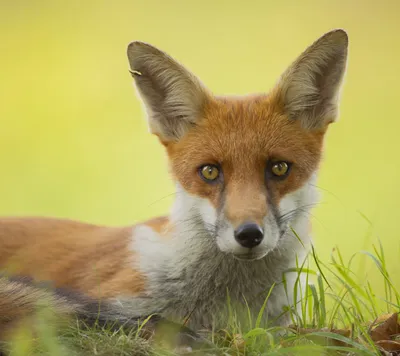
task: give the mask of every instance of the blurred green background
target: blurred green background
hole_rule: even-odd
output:
[[[321,257],[326,259],[336,244],[348,255],[369,246],[378,236],[385,243],[388,258],[399,258],[398,210],[400,171],[399,149],[400,109],[399,102],[400,2],[383,0],[357,1],[278,1],[256,0],[247,2],[233,0],[171,1],[100,1],[0,0],[0,160],[1,166],[0,215],[38,215],[62,217],[112,225],[132,223],[167,212],[172,201],[173,186],[168,174],[164,153],[156,138],[148,135],[141,105],[133,88],[126,57],[126,44],[135,39],[151,43],[165,50],[193,71],[216,93],[235,94],[268,91],[285,68],[302,50],[325,32],[338,27],[347,29],[350,39],[349,66],[342,98],[340,121],[331,127],[326,143],[326,153],[319,180],[323,200],[314,213],[315,241]]]

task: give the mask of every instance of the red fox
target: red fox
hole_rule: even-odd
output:
[[[318,201],[315,184],[322,153],[324,137],[328,126],[337,119],[339,96],[347,63],[348,35],[339,28],[325,34],[304,51],[281,76],[274,88],[268,93],[240,97],[215,95],[194,75],[169,55],[148,44],[136,41],[129,44],[127,51],[131,74],[146,111],[150,132],[157,137],[166,150],[176,187],[176,199],[169,216],[156,218],[134,226],[118,227],[98,226],[80,222],[47,218],[0,218],[0,269],[17,276],[29,276],[38,281],[52,281],[55,287],[67,288],[90,298],[107,301],[110,310],[117,308],[115,319],[122,314],[134,318],[155,313],[171,320],[185,320],[190,327],[196,329],[225,324],[224,313],[228,299],[239,306],[247,304],[251,313],[257,314],[268,296],[264,317],[278,325],[286,325],[289,321],[285,307],[294,307],[293,292],[296,275],[283,278],[284,272],[303,263],[311,246],[309,212]],[[11,302],[0,307],[1,317],[12,320],[19,303]],[[67,312],[79,311],[79,303],[71,303]],[[0,293],[8,285],[0,283]]]

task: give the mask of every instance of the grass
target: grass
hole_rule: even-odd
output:
[[[214,342],[221,354],[238,355],[376,355],[382,354],[370,337],[371,323],[384,313],[399,312],[400,295],[389,275],[382,245],[373,246],[373,252],[361,251],[346,261],[338,249],[334,250],[328,264],[321,261],[313,248],[308,265],[300,265],[290,271],[297,273],[298,281],[303,274],[308,283],[306,289],[295,293],[295,299],[300,307],[287,310],[295,326],[291,328],[264,327],[261,316],[268,300],[267,298],[256,320],[252,320],[250,312],[245,320],[238,318],[234,310],[230,309],[229,321],[224,330],[209,332],[206,336]],[[14,343],[9,354],[14,356],[31,355],[173,355],[172,349],[155,342],[151,343],[139,337],[137,331],[129,331],[86,327],[77,321],[58,330],[53,329],[51,320],[55,316],[45,311],[37,317],[38,333],[35,343],[27,334],[26,340]],[[383,285],[382,293],[373,290],[367,278],[362,280],[357,277],[356,266],[357,256],[367,258],[380,273]],[[21,337],[27,330],[21,330]]]

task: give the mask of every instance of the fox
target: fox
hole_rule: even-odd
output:
[[[292,271],[307,261],[312,245],[310,213],[319,200],[316,184],[324,149],[327,128],[338,119],[340,98],[347,65],[349,35],[342,29],[334,29],[324,34],[303,51],[279,77],[272,89],[250,95],[216,95],[186,67],[161,49],[142,41],[132,41],[127,48],[129,69],[137,95],[143,105],[150,133],[156,137],[165,150],[176,191],[175,200],[168,215],[154,218],[131,226],[106,226],[71,220],[46,217],[1,217],[0,222],[0,270],[17,277],[27,276],[36,281],[50,281],[55,288],[63,288],[78,293],[88,300],[104,301],[106,318],[127,320],[155,314],[172,321],[178,321],[195,331],[225,326],[230,302],[255,317],[265,305],[263,318],[274,325],[289,326],[291,319],[288,310],[299,310],[293,292],[307,282]],[[52,295],[54,304],[61,305],[64,313],[87,314],[86,304],[56,293]],[[16,309],[23,306],[11,300],[1,311],[3,319],[12,320],[17,317]],[[34,293],[36,287],[22,284],[13,287],[22,288],[30,298],[39,299],[42,293]],[[12,282],[5,279],[0,284],[0,297]]]

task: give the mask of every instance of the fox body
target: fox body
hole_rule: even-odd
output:
[[[337,118],[339,94],[346,66],[348,39],[344,30],[334,30],[324,35],[304,51],[282,75],[276,85],[269,93],[242,97],[215,96],[191,73],[174,59],[149,44],[133,41],[128,47],[130,71],[146,110],[150,131],[157,136],[167,152],[173,177],[176,183],[176,199],[169,216],[157,218],[134,226],[122,227],[103,227],[73,221],[44,218],[4,218],[0,220],[0,268],[16,275],[26,275],[38,280],[52,281],[55,286],[71,289],[93,298],[105,300],[133,318],[154,313],[173,319],[188,319],[188,325],[194,328],[224,326],[223,312],[228,298],[238,307],[247,305],[252,313],[258,313],[268,294],[265,317],[280,325],[288,324],[288,315],[283,313],[284,307],[292,305],[296,273],[283,277],[286,271],[303,263],[311,246],[309,211],[317,202],[315,183],[323,149],[323,140],[328,126]]]

